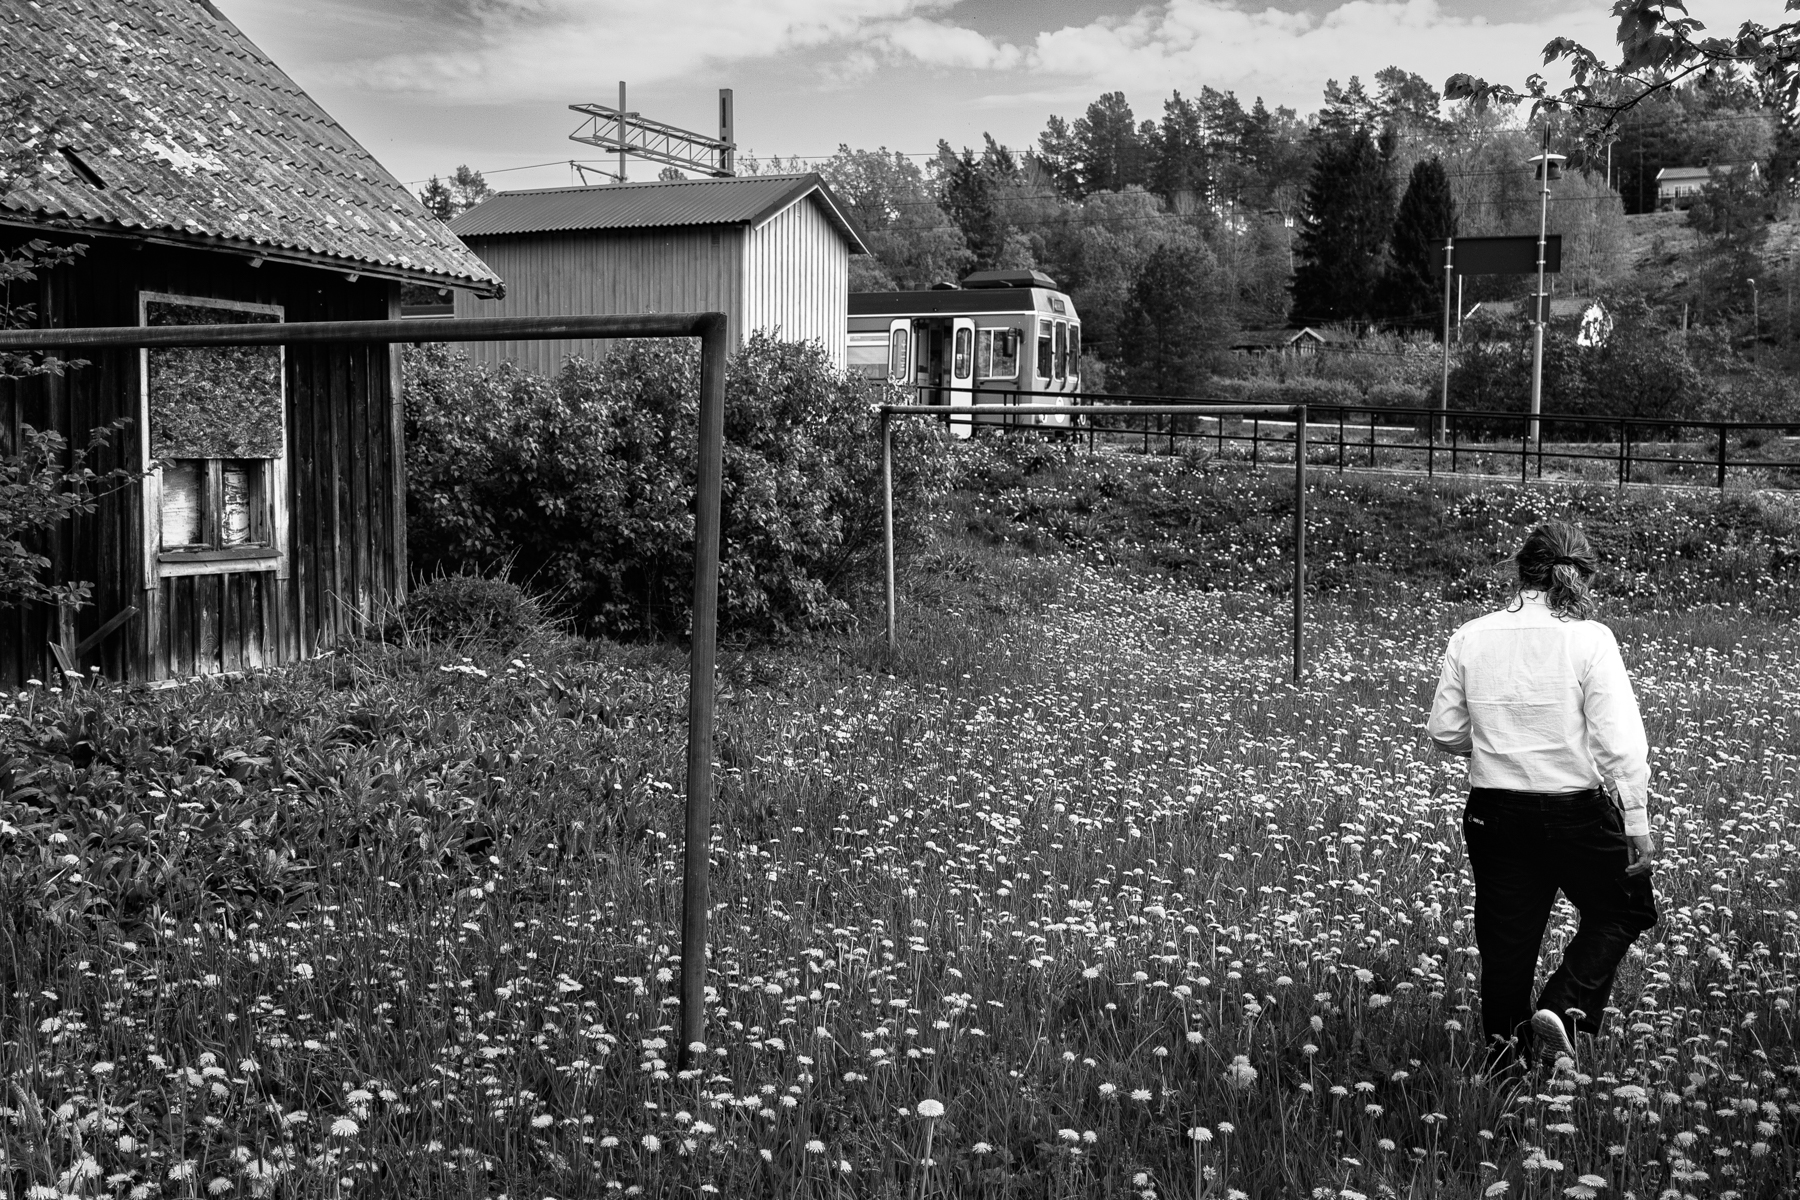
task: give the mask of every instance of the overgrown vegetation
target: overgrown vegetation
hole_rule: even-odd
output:
[[[1790,614],[1792,524],[1743,502],[1677,497],[1651,510],[1521,488],[1437,497],[1405,484],[1349,485],[1320,497],[1314,541],[1323,565],[1307,683],[1286,683],[1280,488],[1250,476],[1227,488],[1177,461],[1105,469],[1079,499],[1059,446],[962,447],[964,499],[905,561],[900,655],[890,661],[854,632],[724,657],[705,1068],[673,1069],[685,680],[680,653],[536,633],[508,649],[469,638],[367,646],[282,671],[155,692],[33,689],[0,703],[0,1175],[7,1196],[724,1194],[733,1196],[1354,1195],[1561,1195],[1573,1189],[1776,1197],[1795,1175],[1795,877],[1784,835],[1794,818],[1800,652]],[[1488,593],[1481,569],[1528,522],[1568,502],[1612,552],[1608,601],[1652,728],[1663,922],[1626,964],[1605,1033],[1578,1065],[1519,1088],[1477,1076],[1468,885],[1454,828],[1463,779],[1419,744],[1417,727],[1445,634]]]
[[[505,570],[517,581],[556,596],[583,630],[628,635],[685,633],[692,599],[692,503],[697,431],[698,353],[690,344],[627,342],[599,361],[571,360],[553,381],[507,366],[489,373],[441,346],[413,350],[406,361],[409,552],[420,571]],[[733,357],[728,373],[720,600],[723,628],[742,633],[818,628],[844,622],[857,590],[873,585],[881,542],[881,448],[873,385],[835,371],[817,346],[758,335]],[[895,425],[894,488],[897,539],[910,540],[943,478],[943,442],[936,428],[903,421]]]

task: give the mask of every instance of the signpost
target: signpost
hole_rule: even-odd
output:
[[[1543,329],[1550,316],[1550,300],[1544,285],[1544,274],[1560,272],[1562,255],[1561,236],[1546,233],[1541,219],[1540,235],[1451,238],[1443,242],[1445,270],[1445,327],[1440,408],[1444,425],[1448,424],[1449,347],[1452,280],[1456,281],[1455,293],[1461,295],[1460,278],[1472,275],[1516,274],[1537,274],[1540,282],[1533,296],[1535,341],[1531,411],[1535,419],[1541,407],[1541,373]],[[1538,440],[1538,426],[1534,419],[1530,429],[1530,440]]]

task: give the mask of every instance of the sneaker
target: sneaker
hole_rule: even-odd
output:
[[[1560,1057],[1566,1055],[1573,1061],[1575,1057],[1575,1047],[1562,1020],[1553,1010],[1539,1009],[1532,1016],[1530,1025],[1538,1041],[1538,1054],[1546,1061],[1553,1063]]]

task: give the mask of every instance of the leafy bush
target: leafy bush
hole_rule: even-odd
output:
[[[408,633],[415,633],[433,641],[455,643],[475,642],[507,651],[546,629],[543,609],[518,586],[506,580],[461,573],[436,576],[412,587],[398,623]]]
[[[621,634],[680,634],[690,621],[698,353],[689,342],[626,341],[600,361],[571,360],[553,381],[508,366],[489,373],[439,346],[414,350],[408,356],[406,399],[410,549],[423,569],[505,571],[565,595],[581,627]],[[842,620],[858,586],[874,580],[881,541],[880,439],[875,386],[835,371],[819,347],[756,335],[732,360],[728,371],[720,591],[722,626],[743,631],[816,627]],[[894,492],[897,539],[913,537],[930,493],[943,485],[944,453],[938,430],[922,421],[895,422]]]
[[[1343,379],[1316,377],[1299,377],[1280,382],[1261,379],[1237,380],[1215,380],[1209,387],[1209,393],[1240,403],[1250,404],[1361,405],[1369,402],[1362,391],[1353,383]]]

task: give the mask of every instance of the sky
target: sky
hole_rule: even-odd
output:
[[[1609,0],[1297,0],[1265,5],[1212,0],[743,0],[215,0],[218,6],[401,180],[412,183],[467,163],[500,189],[566,186],[575,178],[566,160],[596,158],[600,151],[567,140],[580,122],[572,102],[616,103],[619,80],[628,82],[628,108],[673,125],[715,134],[718,88],[733,88],[737,145],[758,156],[824,158],[842,144],[929,156],[940,139],[979,147],[984,131],[1016,149],[1032,146],[1051,113],[1073,120],[1102,92],[1123,91],[1139,118],[1156,118],[1172,88],[1191,95],[1205,85],[1310,113],[1329,79],[1370,78],[1391,64],[1416,72],[1438,87],[1456,71],[1517,84],[1541,65],[1542,46],[1554,36],[1570,36],[1605,54],[1614,48]],[[1689,11],[1716,33],[1732,32],[1744,20],[1779,23],[1783,0],[1690,0]],[[638,162],[631,177],[653,179],[655,167]]]

